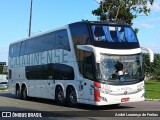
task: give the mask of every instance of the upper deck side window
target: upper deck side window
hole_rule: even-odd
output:
[[[52,50],[61,49],[65,50],[70,51],[70,47],[68,34],[67,29],[63,29],[59,30],[52,32],[39,36],[31,38],[28,39],[20,42],[15,43],[10,45],[9,52],[9,57],[16,57],[25,55],[32,54],[45,51]]]
[[[21,46],[21,42],[18,42],[18,43],[10,45],[9,50],[9,56],[11,57],[15,57],[19,56],[20,46]]]
[[[86,23],[80,22],[78,23],[70,24],[69,26],[71,33],[72,38],[74,46],[76,47],[76,45],[82,45],[91,44],[91,40],[88,26]]]
[[[55,49],[64,49],[70,51],[70,46],[69,41],[68,34],[66,29],[62,29],[64,30],[60,30],[56,31],[56,36]]]
[[[98,25],[91,25],[91,28],[93,36],[95,41],[99,41],[114,42],[137,42],[137,39],[133,30],[131,27],[121,26],[114,26]]]

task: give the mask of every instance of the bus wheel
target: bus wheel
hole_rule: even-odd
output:
[[[19,99],[20,99],[21,95],[21,92],[19,87],[17,88],[16,89],[16,94]]]
[[[76,107],[77,105],[77,97],[75,89],[72,87],[70,87],[67,91],[67,104],[72,107]]]
[[[65,104],[65,100],[63,91],[61,87],[59,85],[57,89],[56,87],[55,98],[56,101],[58,103],[56,104],[63,105]]]
[[[23,100],[27,100],[28,96],[27,95],[27,91],[26,87],[24,87],[22,88],[21,99]]]

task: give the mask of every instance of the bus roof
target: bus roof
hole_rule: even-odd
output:
[[[117,23],[113,21],[95,21],[81,20],[83,21],[79,21],[77,22],[71,23],[62,27],[59,27],[45,32],[34,35],[30,37],[28,37],[15,41],[10,44],[10,45],[18,42],[24,41],[30,38],[38,37],[38,36],[47,34],[48,33],[53,32],[57,30],[64,29],[66,29],[68,25],[76,24],[79,23],[94,24],[98,24],[113,25],[125,26],[129,26],[129,25],[122,23]]]
[[[120,22],[116,23],[118,22],[111,21],[105,20],[107,21],[93,21],[83,20],[81,21],[72,23],[69,25],[73,24],[80,23],[84,22],[88,24],[101,24],[112,25],[125,26],[130,26],[130,25]]]

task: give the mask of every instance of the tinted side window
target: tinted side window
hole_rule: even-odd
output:
[[[74,71],[72,67],[64,64],[51,64],[53,71],[53,79],[58,80],[73,80],[74,78]]]
[[[80,22],[81,23],[77,23],[71,24],[69,25],[72,37],[72,38],[75,48],[78,47],[75,45],[88,45],[89,44],[90,45],[91,44],[91,40],[88,26],[86,23]]]
[[[9,52],[9,56],[12,57],[18,57],[19,55],[21,43],[20,41],[19,43],[17,43],[10,45]]]
[[[45,65],[40,65],[36,66],[30,66],[26,67],[26,78],[30,80],[31,80],[35,79],[34,80],[38,79],[36,80],[48,79],[47,70],[47,66]]]
[[[25,55],[25,48],[26,44],[25,43],[27,42],[23,41],[21,43],[20,52],[20,56]]]
[[[12,79],[12,70],[9,69],[8,76],[9,79]]]
[[[54,49],[55,45],[55,32],[50,32],[52,33],[45,34],[44,37],[44,50],[49,50]]]
[[[25,54],[32,54],[33,53],[34,43],[33,39],[28,40],[26,41],[26,45]]]
[[[69,25],[72,37],[72,39],[73,41],[76,54],[76,56],[78,63],[79,70],[82,75],[86,78],[91,79],[89,80],[94,80],[93,77],[94,74],[92,70],[93,70],[94,65],[93,63],[94,59],[92,59],[92,54],[87,54],[83,51],[77,48],[77,45],[90,45],[91,43],[91,37],[89,31],[88,25],[87,24],[83,22],[78,22],[80,23],[74,23]],[[88,59],[87,58],[87,57],[91,59],[90,60]]]
[[[44,40],[44,36],[40,36],[38,37],[37,37],[33,39],[34,43],[34,48],[33,46],[34,50],[34,54],[36,52],[42,52],[43,50]]]
[[[30,80],[34,80],[32,79],[37,80],[35,79],[40,80],[50,79],[57,80],[74,80],[74,71],[72,67],[67,65],[61,64],[47,64],[49,65],[44,65],[32,66],[28,66],[25,68],[26,72],[26,78]]]
[[[68,34],[66,29],[62,30],[58,30],[56,33],[56,38],[55,49],[62,49],[70,51],[70,47],[69,42]]]
[[[94,61],[93,53],[85,51],[83,51],[83,62],[82,60],[83,66],[81,67],[83,67],[82,71],[83,69],[83,75],[84,77],[89,79],[92,80],[93,80],[94,76],[92,75],[94,75],[93,70],[94,69],[93,66],[93,59]]]

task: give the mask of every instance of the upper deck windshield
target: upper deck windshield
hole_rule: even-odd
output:
[[[111,55],[101,54],[100,65],[99,64],[100,70],[100,74],[102,82],[104,82],[108,84],[131,84],[141,80],[143,80],[142,77],[143,76],[142,71],[142,59],[141,55],[123,56],[119,56]]]
[[[91,29],[93,34],[94,40],[94,41],[98,41],[113,42],[137,42],[137,39],[134,32],[132,28],[128,26],[115,26],[99,25],[91,25]]]

